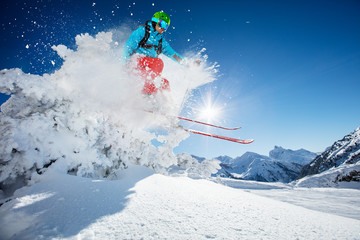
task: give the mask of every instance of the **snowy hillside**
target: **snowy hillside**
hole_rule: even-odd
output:
[[[277,146],[269,153],[269,157],[250,152],[246,153],[240,157],[233,159],[227,156],[216,158],[224,163],[220,165],[222,168],[219,172],[220,175],[240,179],[261,181],[268,182],[289,182],[295,179],[303,166],[311,161],[316,155],[316,154],[303,149],[295,151],[288,149],[284,149]]]
[[[353,164],[343,164],[338,167],[334,167],[328,170],[321,173],[304,177],[294,182],[293,184],[299,187],[340,187],[360,189],[360,162]]]
[[[308,182],[311,181],[311,175],[315,176],[314,177],[314,182],[318,182],[319,186],[333,186],[342,181],[353,181],[360,182],[360,172],[359,168],[360,152],[360,128],[350,134],[345,136],[344,138],[336,142],[329,148],[326,151],[319,155],[302,169],[298,179],[302,180],[298,182],[304,184],[304,181]],[[326,176],[324,181],[319,181],[319,176]],[[320,173],[322,174],[318,176],[313,174],[318,174]],[[307,177],[304,179],[301,178]]]
[[[119,180],[97,180],[68,175],[50,170],[40,177],[39,182],[30,187],[24,188],[16,192],[16,199],[6,203],[0,209],[0,231],[4,240],[13,239],[35,240],[42,239],[156,239],[292,239],[359,239],[360,215],[344,216],[354,202],[344,202],[343,208],[321,208],[328,199],[327,194],[339,194],[334,190],[319,197],[320,192],[297,191],[297,200],[303,196],[301,203],[312,199],[312,210],[282,201],[271,199],[274,197],[263,197],[241,189],[232,188],[206,180],[195,180],[185,177],[173,177],[156,174],[147,168],[131,166],[119,175]],[[351,199],[359,199],[359,191],[341,191]],[[248,188],[256,188],[256,182],[247,181]],[[271,185],[270,190],[265,192],[271,194]],[[290,195],[289,189],[284,189]]]

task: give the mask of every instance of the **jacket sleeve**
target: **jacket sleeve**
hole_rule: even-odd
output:
[[[130,56],[135,52],[138,47],[138,45],[145,35],[145,27],[141,26],[142,27],[138,27],[135,31],[134,30],[127,41],[124,46],[123,51],[122,59],[125,63],[129,61]]]
[[[180,59],[184,60],[184,58],[174,50],[173,49],[165,39],[163,39],[162,42],[162,53],[173,60],[177,62],[180,62],[174,58],[174,55],[178,56]]]

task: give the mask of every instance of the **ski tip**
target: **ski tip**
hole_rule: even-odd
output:
[[[240,140],[237,142],[244,144],[249,144],[255,141],[253,140],[255,139],[250,139],[246,140]]]

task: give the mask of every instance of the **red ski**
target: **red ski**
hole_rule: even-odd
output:
[[[185,131],[205,136],[216,138],[224,140],[238,143],[243,144],[249,144],[253,142],[255,140],[251,139],[247,139],[247,140],[233,138],[204,132],[198,131],[199,130],[188,129],[181,126]],[[215,125],[204,122],[199,121],[178,116],[173,116],[164,114],[160,114],[164,116],[172,117],[187,121],[196,123],[221,129],[226,130],[236,130],[242,128],[240,127],[231,128]],[[152,111],[146,111],[153,114],[156,114]]]
[[[250,139],[246,140],[233,138],[224,136],[218,135],[213,134],[199,131],[191,129],[183,128],[185,131],[205,136],[216,138],[224,140],[238,143],[243,144],[249,144],[253,142],[254,140],[255,139]]]
[[[221,129],[226,130],[236,130],[241,128],[240,126],[238,127],[230,128],[217,125],[215,125],[208,123],[187,118],[186,118],[179,116],[175,116],[163,114],[160,115],[162,115],[170,117],[176,118],[187,121],[208,126]],[[152,111],[146,111],[153,114],[157,114]]]
[[[236,130],[241,128],[242,127],[238,127],[232,128],[224,127],[216,125],[210,124],[208,123],[195,120],[182,117],[178,116],[177,117],[177,118],[183,120],[196,123],[204,125],[213,127],[226,130]]]

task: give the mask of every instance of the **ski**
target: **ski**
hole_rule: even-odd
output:
[[[213,134],[199,131],[191,129],[183,128],[184,130],[188,132],[205,136],[216,138],[224,140],[238,143],[243,144],[249,144],[253,142],[255,140],[253,139],[248,139],[246,140],[234,138],[218,135]]]
[[[199,124],[205,125],[208,126],[217,128],[225,130],[236,130],[242,128],[240,127],[230,128],[217,125],[210,124],[208,123],[195,120],[182,117],[178,116],[177,117],[177,118],[183,120],[196,123]]]
[[[170,117],[178,118],[178,119],[190,122],[194,122],[195,123],[204,125],[225,130],[236,130],[241,128],[240,126],[238,127],[230,128],[221,126],[208,123],[200,121],[187,118],[186,118],[179,116],[175,116],[163,114],[160,115],[162,115]],[[146,111],[150,113],[155,114],[153,111]]]

